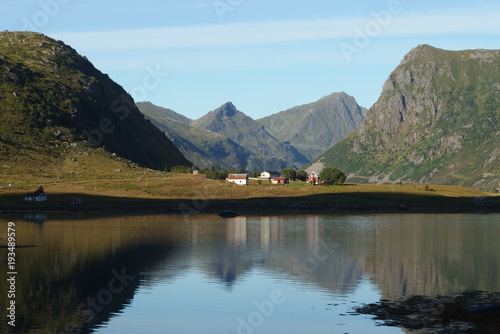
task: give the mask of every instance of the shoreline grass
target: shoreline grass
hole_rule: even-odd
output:
[[[284,211],[288,210],[355,211],[402,212],[466,212],[485,211],[500,212],[500,196],[458,186],[432,185],[412,184],[404,185],[353,184],[329,186],[314,186],[299,182],[286,185],[278,185],[253,181],[247,186],[240,186],[222,181],[208,180],[202,175],[173,174],[148,170],[143,170],[133,173],[125,173],[103,174],[93,180],[86,177],[74,177],[70,180],[58,179],[52,180],[41,178],[39,183],[31,179],[11,187],[5,186],[0,188],[0,212],[25,211],[70,211],[78,210],[87,211],[110,210],[161,210],[177,212],[183,208],[193,212],[210,212],[229,208],[250,213],[257,210]],[[43,185],[45,192],[48,196],[48,202],[36,203],[24,201],[24,194],[35,190],[39,185]],[[473,199],[480,196],[488,197],[488,204],[484,205],[473,204]],[[70,198],[80,197],[84,201],[82,206],[71,206]]]

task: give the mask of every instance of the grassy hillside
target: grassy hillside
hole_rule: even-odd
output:
[[[158,169],[180,164],[191,165],[165,136],[140,114],[131,97],[107,76],[96,69],[87,59],[65,44],[38,33],[18,32],[0,32],[0,152],[1,168],[25,168],[31,171],[41,171],[52,173],[59,169],[64,172],[64,164],[77,155],[95,157],[98,162],[104,157],[112,159],[116,156],[123,157],[143,166]]]

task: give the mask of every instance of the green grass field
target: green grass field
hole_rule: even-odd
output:
[[[499,211],[500,197],[479,191],[455,186],[429,185],[427,191],[425,185],[415,184],[399,185],[351,184],[331,186],[315,186],[298,182],[285,185],[276,185],[266,181],[259,183],[251,179],[249,186],[239,186],[223,181],[207,180],[204,175],[174,174],[140,168],[123,168],[119,173],[115,165],[100,165],[102,172],[98,173],[94,170],[98,165],[88,167],[95,172],[77,175],[69,173],[55,178],[48,176],[16,179],[16,174],[2,175],[0,179],[4,184],[0,189],[0,210],[6,211],[61,210],[81,209],[86,210],[110,209],[125,210],[175,209],[180,207],[195,212],[233,208],[241,211],[272,210],[286,210],[290,209],[305,210],[317,209],[321,210],[358,211],[358,210],[392,212],[408,208],[408,211],[456,212],[483,210]],[[48,202],[36,203],[24,201],[24,194],[36,190],[41,184],[48,196]],[[473,205],[473,197],[488,196],[488,204],[484,206]],[[79,208],[70,207],[70,199],[75,197],[83,198],[83,205]],[[7,186],[11,182],[15,182],[15,186]]]

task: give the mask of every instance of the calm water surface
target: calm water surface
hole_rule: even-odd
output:
[[[382,298],[394,300],[416,295],[444,295],[469,290],[500,291],[499,215],[421,214],[292,216],[253,216],[224,219],[215,215],[183,216],[162,215],[112,218],[56,217],[48,214],[46,218],[30,216],[0,217],[3,228],[0,235],[0,245],[6,245],[7,221],[16,222],[16,328],[6,323],[7,284],[0,285],[1,315],[1,332],[12,333],[194,333],[403,333],[403,329],[379,326],[368,316],[353,314],[352,308],[362,303],[376,302]],[[1,248],[2,282],[6,277],[6,248]]]

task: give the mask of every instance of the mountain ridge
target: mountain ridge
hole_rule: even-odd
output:
[[[311,136],[313,140],[302,137],[293,142],[276,138],[277,131],[272,124],[263,124],[262,119],[255,120],[237,109],[233,102],[227,102],[196,120],[192,120],[169,109],[156,106],[149,102],[138,102],[137,106],[153,123],[163,131],[186,156],[198,166],[213,165],[220,168],[246,168],[252,170],[280,170],[286,167],[300,168],[310,161],[315,152],[321,153],[330,146],[336,136],[344,136],[361,121],[366,110],[358,105],[353,97],[343,92],[331,94],[322,98],[317,101],[271,115],[280,117],[278,123],[292,127],[298,125],[297,118],[317,117],[317,125],[322,130],[308,129],[318,136]],[[344,126],[349,130],[341,132],[342,125],[332,123],[343,123],[342,117],[352,124]],[[222,158],[214,147],[218,145],[224,148]],[[219,135],[220,142],[216,145],[215,134]],[[355,120],[350,115],[352,110],[356,111]],[[318,145],[318,138],[322,139],[326,144]],[[291,112],[295,113],[294,118],[286,114]],[[342,103],[350,105],[348,107],[339,107]],[[306,107],[312,111],[307,112]],[[227,159],[231,155],[233,159]],[[302,128],[298,127],[300,133]],[[228,139],[223,142],[223,138]]]
[[[147,117],[155,121],[157,126],[191,159],[199,163],[198,167],[209,167],[213,165],[220,168],[245,168],[251,170],[279,170],[291,166],[297,168],[308,162],[296,149],[277,140],[268,133],[263,126],[237,109],[232,102],[227,102],[196,120],[187,120],[181,125],[171,120],[179,117],[174,115],[170,120],[167,115],[162,116],[162,113],[170,113],[167,109],[157,106],[155,111],[147,110],[143,106],[151,105],[150,102],[137,102],[138,106]],[[190,143],[195,145],[196,149],[189,149]],[[302,159],[298,163],[296,159]]]

